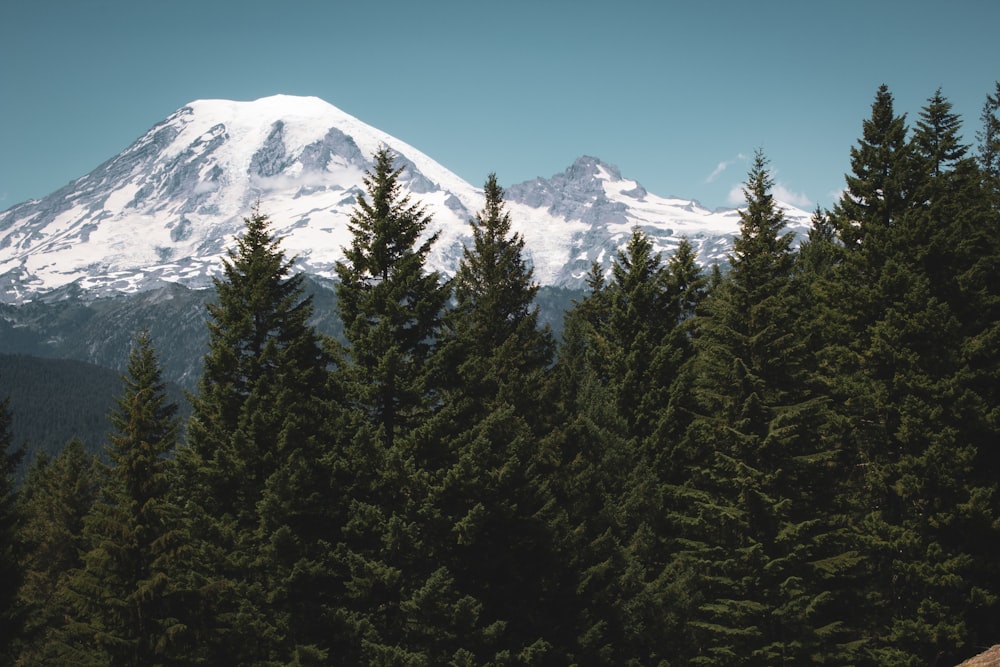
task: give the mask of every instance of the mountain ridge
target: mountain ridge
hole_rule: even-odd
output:
[[[440,234],[428,261],[431,268],[452,274],[471,235],[468,222],[483,205],[483,193],[421,151],[318,98],[277,95],[253,101],[196,100],[173,112],[116,156],[44,198],[22,202],[0,213],[0,303],[23,303],[71,282],[97,294],[143,291],[174,282],[193,288],[208,287],[255,200],[270,217],[288,255],[297,257],[297,270],[329,279],[351,237],[347,225],[375,149],[386,144],[396,156],[403,188],[434,217],[429,233]],[[606,266],[634,228],[642,228],[662,252],[670,252],[683,235],[693,242],[704,264],[722,262],[740,222],[737,210],[709,211],[693,200],[657,197],[637,182],[623,177],[618,168],[586,154],[559,174],[509,186],[504,190],[514,229],[525,237],[527,257],[540,284],[578,288],[593,261]],[[808,226],[808,214],[785,204],[790,230],[801,234]]]

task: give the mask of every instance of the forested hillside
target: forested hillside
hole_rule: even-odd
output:
[[[31,462],[37,454],[56,455],[70,439],[79,439],[87,452],[99,454],[103,450],[110,428],[108,418],[121,388],[120,372],[73,360],[45,359],[24,355],[0,355],[0,396],[10,398],[9,409],[11,420],[11,437],[15,445],[26,447],[26,462]],[[180,406],[186,415],[190,413],[182,390],[173,384],[169,388],[170,398]]]
[[[1000,641],[1000,177],[1000,83],[985,103],[975,146],[963,142],[961,120],[938,90],[909,124],[883,85],[861,127],[844,193],[832,211],[816,210],[809,238],[796,248],[772,195],[774,184],[766,155],[758,150],[743,187],[747,202],[726,268],[698,266],[690,243],[663,258],[638,228],[606,274],[594,267],[558,338],[539,320],[538,289],[493,174],[485,180],[485,206],[470,223],[473,237],[452,280],[427,269],[429,215],[406,191],[388,148],[378,150],[351,219],[352,243],[337,266],[336,311],[343,336],[329,337],[313,326],[316,306],[271,229],[265,201],[251,211],[208,304],[207,347],[189,419],[181,419],[165,385],[153,335],[142,333],[133,343],[106,440],[108,465],[98,466],[76,443],[34,464],[19,491],[10,483],[18,454],[10,437],[8,405],[0,406],[0,656],[18,665],[775,665],[952,666]]]

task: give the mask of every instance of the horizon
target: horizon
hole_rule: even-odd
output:
[[[649,1],[627,0],[611,9],[596,2],[531,3],[519,0],[488,8],[450,0],[420,5],[393,0],[379,4],[379,12],[307,0],[281,5],[261,1],[202,4],[186,0],[160,7],[114,0],[4,4],[0,21],[13,29],[0,44],[0,88],[6,101],[0,133],[0,211],[49,194],[112,158],[173,112],[196,99],[252,100],[278,94],[317,97],[414,147],[477,188],[492,171],[504,187],[561,173],[582,155],[597,157],[658,196],[694,199],[709,209],[734,207],[754,151],[761,148],[770,162],[777,198],[802,209],[833,206],[879,84],[886,84],[911,128],[926,100],[939,88],[962,119],[962,139],[974,152],[981,108],[999,78],[1000,47],[991,33],[1000,19],[1000,4],[963,0],[947,5],[947,20],[941,20],[938,2],[848,2],[823,7],[770,1],[754,7],[729,0],[695,7]]]

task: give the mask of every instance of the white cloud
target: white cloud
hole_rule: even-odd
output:
[[[771,193],[777,200],[804,209],[812,208],[813,203],[805,193],[796,193],[780,182],[776,182],[772,189]],[[738,207],[743,205],[747,202],[743,192],[745,183],[739,183],[732,186],[727,195],[726,200],[728,205]]]
[[[744,183],[740,182],[732,186],[727,194],[726,201],[728,205],[737,207],[746,204],[746,199],[743,192]]]
[[[780,182],[776,182],[773,189],[773,194],[775,198],[782,202],[794,205],[799,208],[807,209],[813,206],[813,202],[803,193],[794,192]]]
[[[738,153],[736,157],[732,159],[721,161],[712,172],[705,180],[706,183],[711,183],[721,174],[734,164],[738,162],[746,161],[746,155],[742,153]]]

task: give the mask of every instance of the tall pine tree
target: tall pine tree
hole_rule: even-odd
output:
[[[57,664],[63,652],[57,637],[73,613],[67,586],[70,574],[83,566],[82,555],[86,551],[84,539],[84,519],[89,514],[98,490],[98,469],[96,457],[87,453],[82,442],[74,438],[53,459],[41,454],[31,465],[19,499],[24,520],[21,537],[25,578],[18,595],[25,617],[24,633],[18,648],[16,665]]]
[[[171,456],[176,448],[179,427],[176,405],[168,400],[159,364],[147,333],[138,335],[123,381],[123,391],[110,418],[113,429],[106,451],[109,463],[105,469],[98,497],[85,521],[83,535],[87,548],[81,568],[74,573],[69,583],[76,610],[75,621],[64,628],[66,656],[78,665],[94,661],[123,666],[182,663],[191,660],[192,640],[185,617],[197,606],[194,596],[185,591],[179,573],[187,568],[183,561],[190,545],[171,486]]]
[[[474,243],[466,248],[453,282],[454,306],[446,315],[442,339],[442,404],[431,432],[434,439],[448,445],[444,476],[430,488],[429,513],[439,525],[431,535],[435,561],[448,568],[455,588],[467,604],[475,600],[476,625],[458,634],[458,643],[464,655],[480,664],[552,661],[558,644],[557,595],[563,569],[555,552],[557,517],[549,516],[553,508],[545,477],[550,468],[539,447],[549,417],[544,411],[547,374],[554,348],[548,330],[539,328],[532,272],[523,256],[524,240],[514,232],[494,173],[485,181],[485,207],[471,222]]]
[[[257,205],[245,220],[245,229],[223,263],[223,277],[214,279],[217,301],[208,306],[209,345],[185,440],[178,457],[189,519],[198,539],[200,554],[192,585],[211,593],[198,629],[213,664],[232,664],[261,659],[287,660],[300,644],[306,649],[314,640],[294,638],[296,629],[305,626],[289,614],[288,609],[300,604],[285,591],[287,576],[277,574],[275,536],[300,510],[292,501],[297,497],[306,504],[316,489],[299,489],[303,460],[324,459],[319,440],[329,405],[327,390],[333,355],[310,323],[313,299],[305,294],[302,274],[293,273],[293,260],[287,258],[272,230],[270,218]],[[284,567],[292,569],[295,558],[286,552]]]
[[[448,575],[420,556],[428,547],[423,542],[420,513],[443,453],[441,444],[418,436],[437,405],[433,366],[448,289],[439,274],[425,269],[425,261],[437,235],[429,233],[430,216],[401,189],[402,167],[396,169],[392,152],[385,145],[374,154],[374,164],[364,177],[365,192],[359,195],[351,220],[352,242],[336,268],[338,305],[347,341],[344,370],[338,374],[354,414],[353,440],[347,445],[352,453],[351,519],[346,526],[341,558],[347,569],[346,614],[357,640],[351,662],[403,663],[428,659],[428,626],[408,623],[408,618],[435,613],[433,607],[455,602]]]
[[[709,297],[699,327],[696,389],[699,409],[689,430],[690,447],[701,447],[681,509],[688,512],[672,572],[681,573],[690,568],[699,573],[691,582],[689,642],[684,651],[690,664],[719,665],[802,664],[822,655],[831,664],[842,664],[851,658],[840,634],[843,618],[828,603],[830,582],[822,568],[837,560],[845,568],[852,560],[823,506],[838,453],[823,439],[825,400],[811,389],[806,370],[806,349],[796,329],[791,235],[783,232],[786,223],[771,194],[772,181],[762,154],[758,151],[744,189],[747,199],[731,259],[731,272]]]

